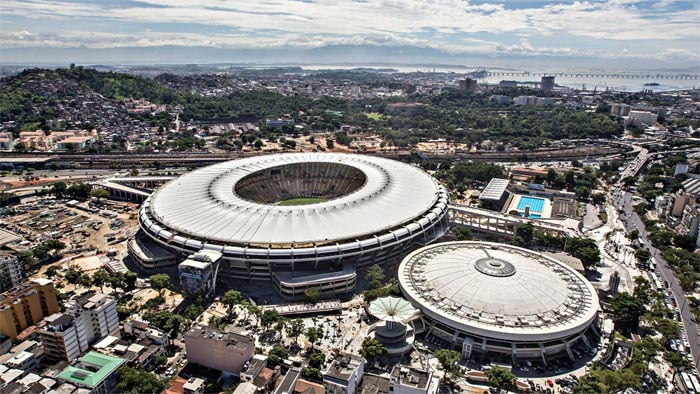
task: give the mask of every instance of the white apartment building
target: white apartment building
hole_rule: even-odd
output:
[[[8,254],[0,254],[0,292],[4,292],[22,283],[23,272],[16,256]]]
[[[91,344],[109,335],[119,335],[119,325],[115,301],[110,297],[94,292],[89,292],[76,300],[73,304],[68,306],[66,313],[56,313],[46,318],[38,324],[39,328],[37,331],[44,344],[46,356],[54,360],[65,360],[70,362],[88,351]]]
[[[327,394],[354,394],[364,375],[365,359],[360,356],[346,353],[339,356],[330,364],[323,377],[323,385]]]

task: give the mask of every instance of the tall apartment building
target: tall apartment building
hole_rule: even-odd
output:
[[[621,116],[628,116],[630,112],[631,108],[631,106],[627,104],[621,103],[612,103],[610,106],[610,112],[612,115]]]
[[[21,267],[18,262],[18,258],[16,256],[8,254],[0,254],[0,292],[4,292],[13,288],[16,286],[20,285],[23,277],[23,273]]]
[[[474,92],[477,90],[477,80],[469,78],[465,78],[467,79],[461,80],[459,82],[459,90],[463,91]]]
[[[56,360],[72,361],[89,350],[89,346],[98,340],[110,335],[119,335],[119,325],[116,307],[116,303],[112,298],[96,292],[88,292],[69,305],[65,313],[57,313],[46,318],[40,323],[37,331],[45,347],[46,357]]]
[[[545,91],[549,91],[554,90],[555,84],[555,76],[542,76],[541,79],[541,85],[540,83],[541,90]]]
[[[54,361],[62,360],[70,362],[89,350],[89,346],[86,337],[84,326],[82,320],[76,319],[72,316],[62,313],[56,313],[46,318],[39,323],[39,328],[37,331],[43,344],[46,357]]]
[[[28,327],[37,323],[45,317],[58,312],[59,310],[53,282],[45,279],[31,279],[15,287],[10,290],[0,294],[0,334],[8,337],[14,342],[18,334]]]

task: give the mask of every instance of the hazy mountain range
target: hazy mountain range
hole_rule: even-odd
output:
[[[0,48],[0,62],[7,64],[61,64],[65,63],[88,64],[199,64],[223,63],[242,64],[349,64],[359,65],[375,63],[386,64],[420,65],[426,67],[433,65],[457,65],[513,68],[568,69],[648,70],[647,63],[640,59],[621,57],[612,59],[580,56],[537,55],[523,54],[501,54],[493,55],[460,53],[454,54],[431,48],[412,46],[333,45],[310,49],[229,49],[217,47],[197,47],[175,46],[101,48]],[[654,62],[654,70],[664,69],[668,71],[698,73],[700,66],[691,61],[679,64],[677,60],[673,63]]]

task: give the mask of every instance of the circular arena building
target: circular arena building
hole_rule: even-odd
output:
[[[196,170],[171,181],[154,192],[140,207],[139,220],[142,231],[155,241],[182,257],[201,250],[212,250],[222,254],[217,270],[219,277],[252,280],[273,280],[284,299],[302,298],[305,288],[318,288],[322,295],[347,294],[355,289],[355,267],[398,259],[417,246],[426,245],[443,235],[447,229],[448,193],[428,174],[413,166],[393,160],[360,155],[325,153],[293,153],[260,156],[226,162]]]
[[[427,337],[447,347],[459,347],[464,357],[468,359],[499,361],[516,364],[518,359],[547,362],[556,357],[567,356],[572,359],[580,357],[598,337],[598,297],[592,285],[580,274],[560,261],[523,248],[488,242],[448,242],[423,247],[406,256],[399,267],[399,284],[403,293],[423,314],[422,328]]]

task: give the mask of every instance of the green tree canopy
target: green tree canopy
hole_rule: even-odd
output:
[[[363,339],[359,353],[361,355],[366,359],[370,361],[386,353],[386,348],[377,340],[368,336]]]
[[[116,392],[122,393],[139,394],[160,394],[165,388],[165,383],[154,374],[134,368],[124,366],[117,369],[117,379]]]

